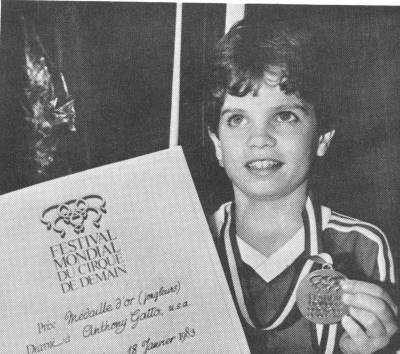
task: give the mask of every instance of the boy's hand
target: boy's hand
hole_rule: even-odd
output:
[[[369,354],[374,352],[387,346],[391,338],[398,330],[397,320],[398,308],[389,295],[380,286],[370,283],[352,280],[344,280],[341,285],[344,292],[343,297],[343,302],[349,306],[350,316],[343,317],[342,324],[346,332],[343,335],[340,340],[340,347],[344,354]],[[360,323],[364,328],[359,325]]]

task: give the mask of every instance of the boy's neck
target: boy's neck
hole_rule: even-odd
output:
[[[238,236],[251,246],[266,256],[269,257],[283,246],[300,230],[303,225],[302,212],[305,206],[307,195],[307,186],[305,185],[300,187],[291,194],[275,200],[255,200],[235,191],[236,232]]]

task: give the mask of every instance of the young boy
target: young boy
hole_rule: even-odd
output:
[[[373,225],[335,213],[328,208],[318,205],[309,187],[310,171],[315,159],[325,154],[335,133],[330,127],[328,108],[331,96],[329,86],[333,72],[328,62],[330,56],[323,51],[319,36],[301,23],[251,23],[244,20],[238,23],[220,40],[215,49],[211,66],[212,106],[214,114],[210,115],[209,129],[219,163],[225,170],[233,185],[234,201],[223,205],[210,219],[210,225],[231,291],[252,353],[372,353],[383,349],[383,353],[394,352],[389,347],[390,340],[397,331],[397,306],[382,286],[394,282],[393,260],[385,236]],[[333,263],[333,268],[349,278],[340,283],[344,304],[348,305],[349,311],[338,324],[323,325],[310,322],[300,313],[295,301],[297,287],[307,273],[321,267],[318,263]]]

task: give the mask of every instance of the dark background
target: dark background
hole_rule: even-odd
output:
[[[168,148],[175,17],[175,3],[52,2],[3,1],[1,9],[1,47],[0,170],[0,192],[5,193],[37,182],[27,172],[24,122],[19,103],[21,94],[23,47],[19,18],[22,13],[26,19],[33,22],[42,41],[56,65],[63,71],[70,91],[76,99],[77,133],[65,133],[58,149],[50,178],[56,177],[109,163]],[[398,158],[400,142],[400,7],[273,5],[246,5],[246,17],[297,17],[316,24],[329,34],[328,40],[335,52],[339,62],[338,78],[340,83],[332,94],[336,101],[335,109],[337,133],[328,155],[320,162],[313,180],[314,187],[323,202],[339,212],[369,221],[378,225],[386,232],[399,262],[399,169]],[[207,136],[205,121],[204,65],[212,44],[223,34],[225,23],[225,4],[183,4],[180,128],[179,142],[183,147],[205,212],[210,213],[232,196],[225,176],[214,160],[212,148]]]

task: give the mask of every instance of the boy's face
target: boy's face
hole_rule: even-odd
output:
[[[279,85],[271,86],[264,83],[260,88],[257,95],[250,93],[243,97],[227,96],[221,110],[219,129],[219,137],[210,133],[216,148],[216,155],[232,182],[236,196],[238,192],[250,198],[265,200],[276,200],[292,193],[300,188],[305,191],[311,164],[315,156],[324,156],[334,132],[333,131],[318,137],[316,129],[317,122],[313,105],[306,102],[293,93],[288,95],[281,91]]]

